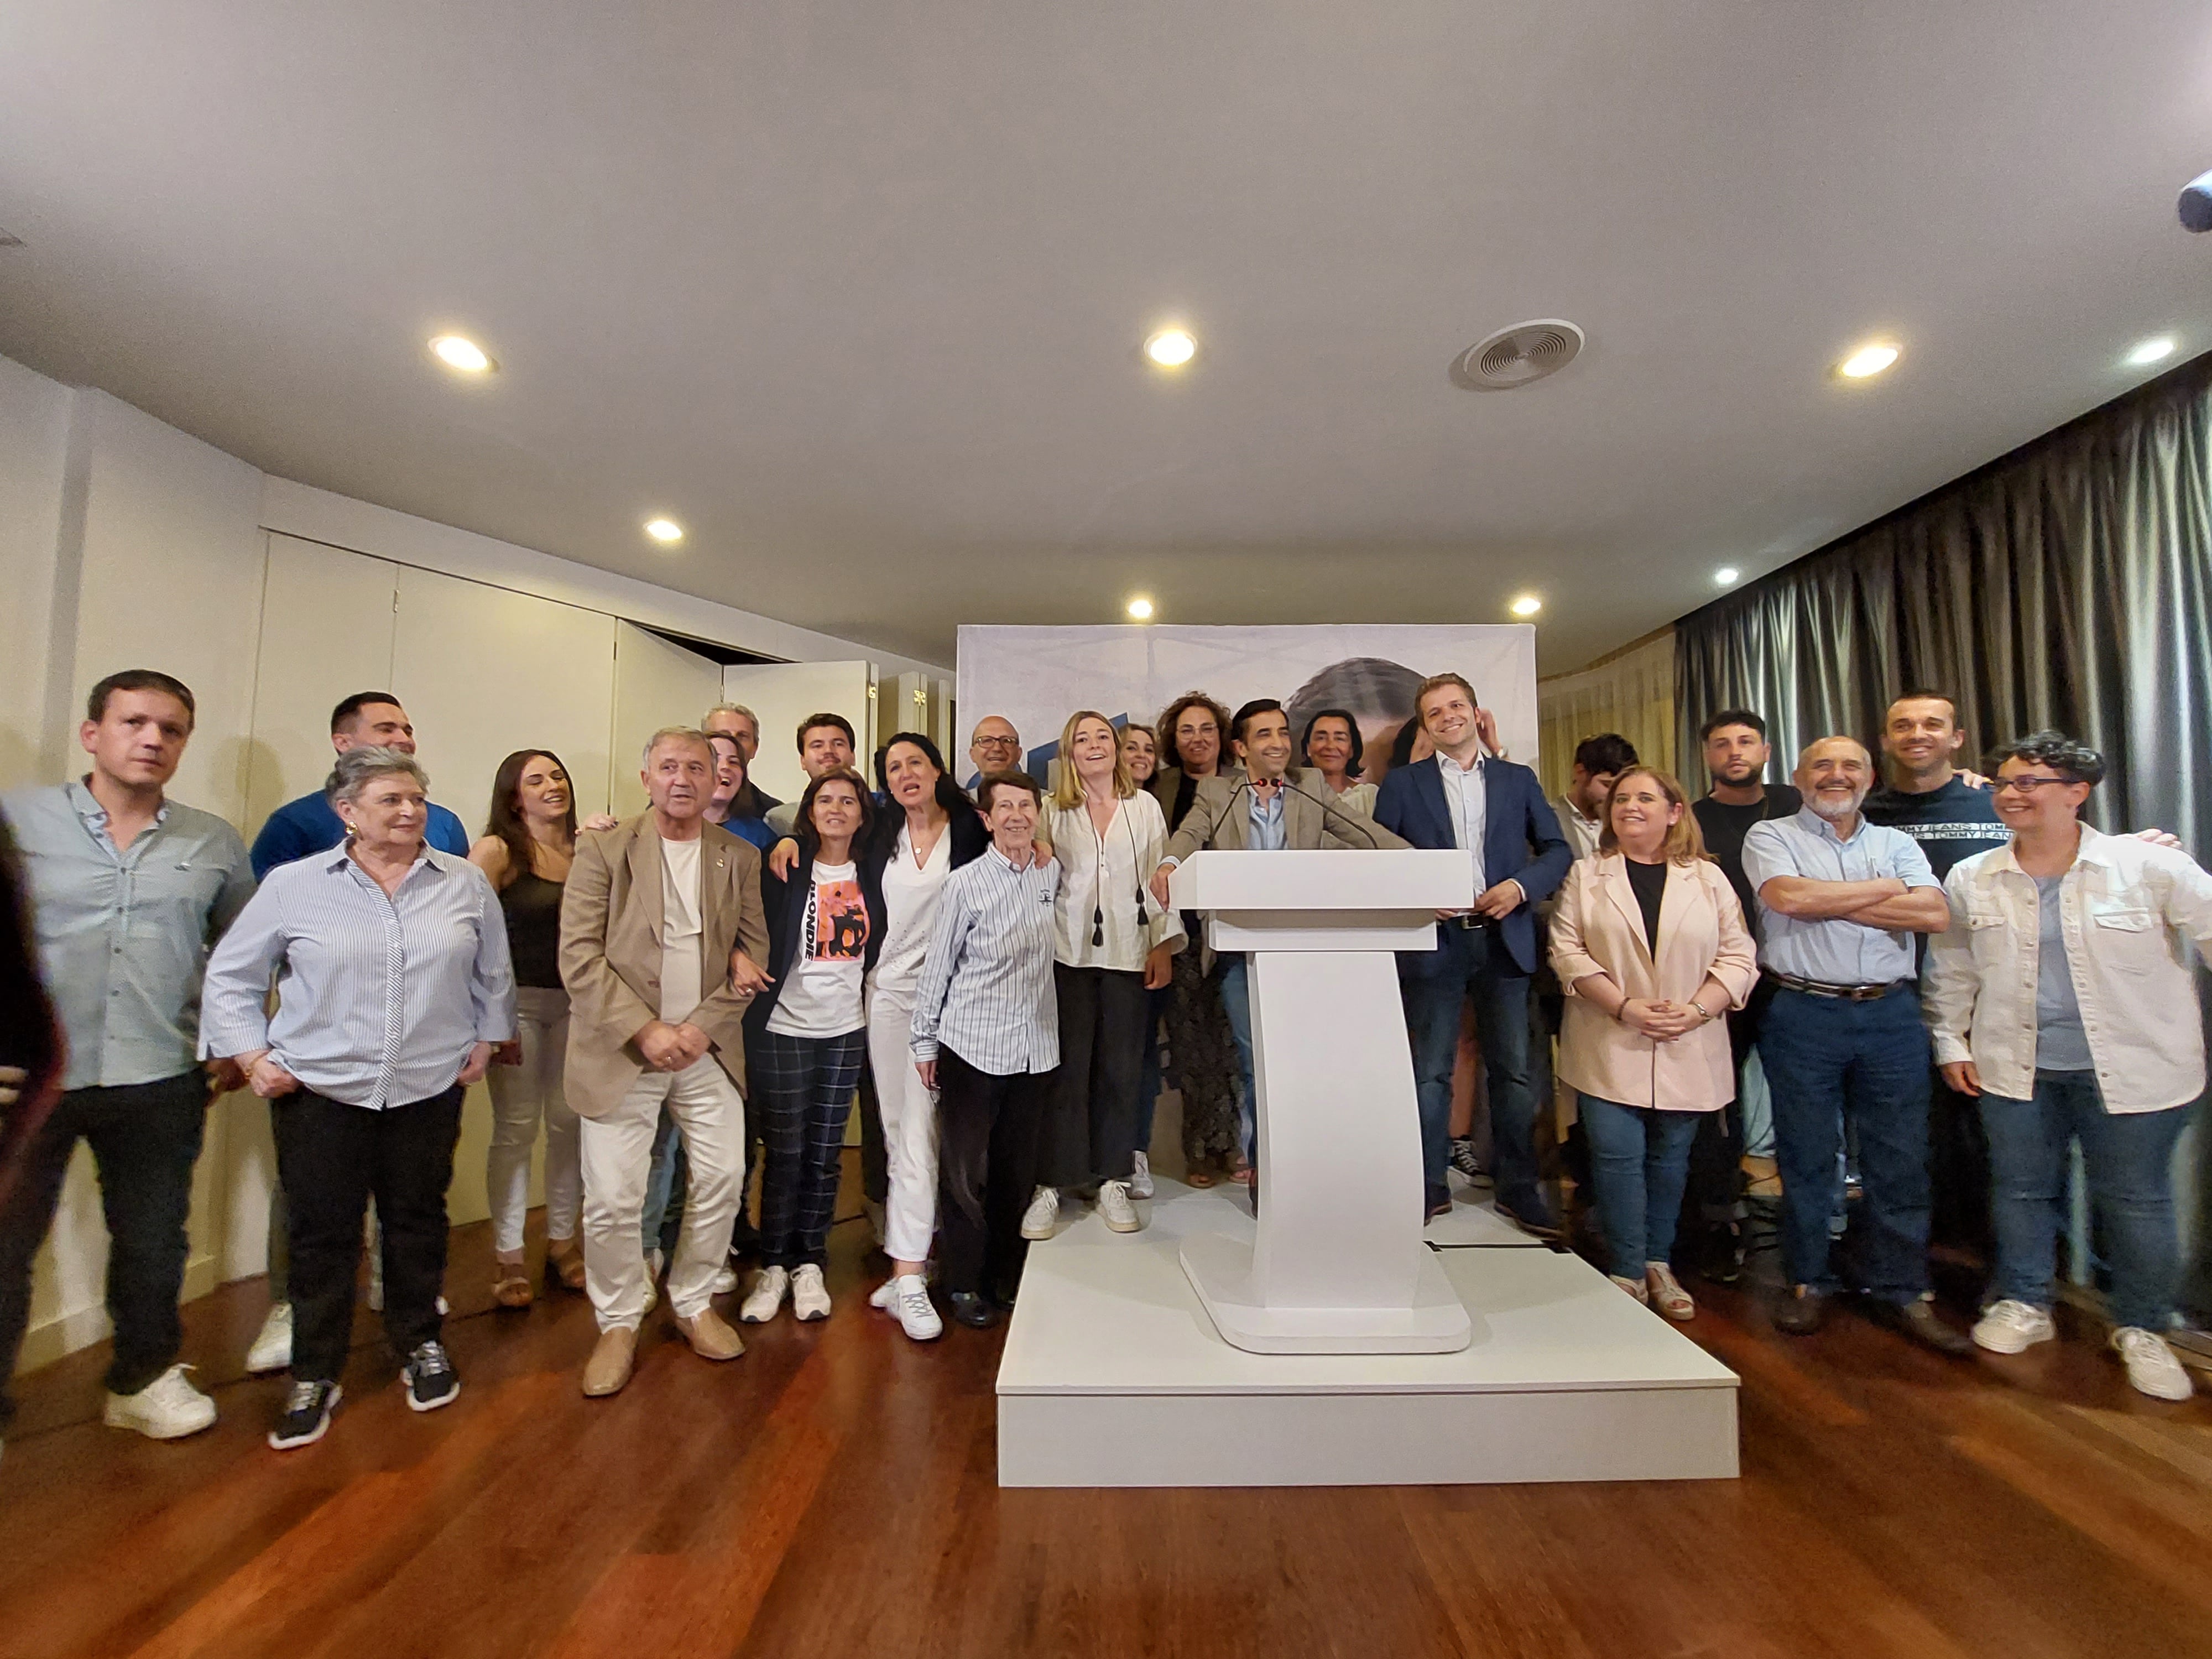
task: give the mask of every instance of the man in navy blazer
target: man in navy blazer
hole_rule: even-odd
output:
[[[1450,1207],[1446,1168],[1452,1081],[1463,1000],[1472,995],[1488,1088],[1498,1210],[1538,1236],[1557,1236],[1558,1229],[1538,1182],[1534,1132],[1538,1109],[1531,1065],[1528,998],[1539,951],[1534,910],[1562,884],[1572,860],[1571,852],[1534,770],[1483,752],[1474,690],[1464,678],[1448,672],[1425,680],[1416,699],[1416,714],[1437,753],[1388,773],[1379,788],[1373,818],[1416,848],[1475,849],[1467,910],[1440,912],[1436,948],[1399,953],[1399,968],[1412,1043],[1423,1140],[1429,1217]]]

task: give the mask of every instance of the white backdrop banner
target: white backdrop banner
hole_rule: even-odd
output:
[[[1012,720],[1024,744],[1030,769],[1042,778],[1067,716],[1079,708],[1097,709],[1119,726],[1129,720],[1148,724],[1186,690],[1203,690],[1232,710],[1250,698],[1275,697],[1286,704],[1295,736],[1312,713],[1330,707],[1349,709],[1360,722],[1370,778],[1379,776],[1400,727],[1412,716],[1415,690],[1429,674],[1455,670],[1473,683],[1481,705],[1495,713],[1500,739],[1515,761],[1535,764],[1539,726],[1533,626],[1524,625],[1328,624],[1299,626],[961,626],[957,634],[958,756],[947,757],[963,778],[975,771],[963,751],[975,720],[994,713]]]

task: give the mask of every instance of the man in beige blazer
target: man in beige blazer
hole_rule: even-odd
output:
[[[1294,744],[1287,714],[1276,699],[1258,699],[1240,707],[1231,724],[1233,747],[1242,764],[1236,771],[1201,780],[1182,825],[1168,841],[1165,857],[1152,878],[1152,892],[1164,908],[1168,902],[1168,879],[1174,867],[1200,850],[1374,849],[1406,848],[1407,841],[1333,800],[1316,775],[1290,766]],[[1224,960],[1220,984],[1223,1003],[1238,1052],[1243,1089],[1240,1118],[1246,1161],[1255,1158],[1253,1116],[1254,1075],[1247,962],[1241,954]],[[1202,965],[1210,973],[1215,958],[1210,943],[1203,943]]]
[[[769,951],[757,850],[703,817],[713,785],[714,755],[702,732],[665,727],[647,744],[641,774],[651,810],[611,830],[581,834],[562,901],[560,968],[571,1001],[565,1091],[580,1121],[586,1285],[602,1334],[583,1376],[587,1396],[615,1394],[629,1378],[649,1284],[639,1230],[655,1131],[664,1104],[680,1127],[690,1165],[684,1222],[668,1276],[668,1300],[679,1328],[701,1356],[720,1361],[742,1353],[742,1340],[710,1306],[711,1285],[726,1255],[738,1202],[744,1148],[744,1017]]]

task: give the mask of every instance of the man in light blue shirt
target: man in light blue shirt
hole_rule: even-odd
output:
[[[1971,1342],[1940,1321],[1926,1299],[1929,1185],[1927,1161],[1930,1048],[1916,996],[1916,934],[1945,932],[1949,909],[1919,844],[1901,832],[1866,823],[1860,810],[1876,777],[1869,751],[1851,738],[1826,737],[1805,749],[1793,778],[1805,801],[1796,816],[1755,823],[1743,840],[1743,869],[1762,910],[1761,967],[1776,990],[1758,1042],[1773,1098],[1778,1158],[1784,1188],[1781,1243],[1793,1296],[1775,1316],[1778,1328],[1802,1335],[1820,1328],[1838,1281],[1830,1267],[1829,1217],[1845,1114],[1856,1127],[1867,1226],[1860,1263],[1869,1291],[1905,1334],[1945,1353],[1971,1353]]]
[[[319,787],[277,808],[263,824],[252,847],[252,872],[258,880],[276,866],[339,846],[345,839],[345,826]],[[331,732],[334,751],[341,754],[354,747],[389,747],[411,756],[416,753],[414,727],[393,693],[374,690],[353,694],[337,704],[331,715]],[[447,808],[431,805],[424,840],[432,848],[465,858],[471,842],[460,818]]]
[[[104,1420],[159,1440],[190,1435],[216,1421],[215,1402],[192,1387],[176,1362],[182,1334],[177,1310],[188,1253],[186,1224],[210,1089],[238,1087],[238,1068],[225,1062],[203,1071],[195,1054],[208,951],[251,897],[254,885],[242,839],[227,822],[165,798],[191,732],[195,707],[188,688],[157,671],[132,670],[108,677],[93,689],[78,739],[93,763],[81,780],[11,793],[5,804],[33,899],[40,963],[68,1043],[64,1096],[26,1148],[17,1188],[0,1221],[0,1386],[12,1371],[27,1321],[33,1257],[53,1219],[68,1163],[80,1138],[93,1148],[111,1237],[106,1302],[116,1325]]]

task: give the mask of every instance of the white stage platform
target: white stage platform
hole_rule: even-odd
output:
[[[1461,1186],[1455,1211],[1427,1231],[1474,1324],[1471,1346],[1449,1354],[1259,1354],[1230,1346],[1215,1330],[1177,1259],[1184,1238],[1210,1232],[1254,1235],[1243,1188],[1195,1189],[1161,1179],[1145,1231],[1116,1236],[1086,1210],[1050,1241],[1032,1245],[997,1382],[1000,1486],[1070,1487],[1376,1485],[1727,1478],[1737,1474],[1737,1377],[1662,1318],[1626,1297],[1590,1265],[1531,1240],[1476,1202],[1488,1192]]]

